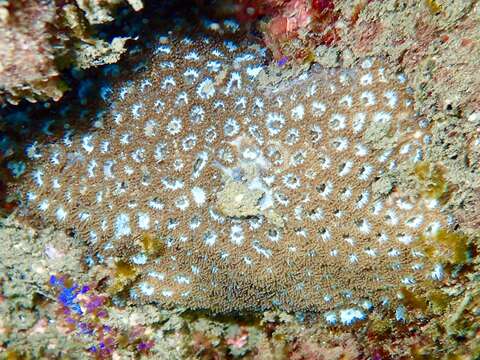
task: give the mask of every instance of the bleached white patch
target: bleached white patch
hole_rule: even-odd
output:
[[[336,316],[335,312],[328,312],[324,314],[325,321],[330,325],[335,325],[337,322],[337,314]]]
[[[414,239],[413,238],[410,234],[403,234],[398,236],[397,235],[397,240],[402,243],[406,245],[410,244]]]
[[[386,214],[385,219],[387,224],[393,226],[397,225],[399,221],[399,219],[395,211],[391,209],[389,209]]]
[[[48,200],[46,199],[42,200],[38,205],[38,209],[41,211],[45,211],[49,208],[49,204],[50,205]]]
[[[361,194],[357,201],[356,206],[357,209],[361,209],[362,208],[368,203],[370,193],[366,190],[364,190]]]
[[[81,144],[82,148],[88,153],[91,153],[94,149],[94,147],[92,143],[93,137],[92,133],[87,135],[85,135],[82,137]]]
[[[173,117],[167,125],[166,128],[167,132],[171,134],[172,135],[177,135],[182,129],[182,119],[178,117]]]
[[[196,92],[199,97],[200,98],[205,100],[209,99],[214,96],[215,92],[215,85],[212,79],[210,78],[205,78],[197,87]]]
[[[131,257],[131,260],[134,264],[139,265],[143,265],[147,263],[148,259],[147,255],[143,253],[139,253]]]
[[[244,232],[242,226],[238,224],[235,224],[231,226],[230,237],[231,242],[235,244],[236,245],[240,245],[243,243],[244,239]]]
[[[38,168],[31,173],[32,178],[37,186],[40,187],[42,187],[44,183],[43,178],[44,172]]]
[[[369,256],[372,257],[376,257],[377,255],[377,251],[374,249],[368,248],[363,251]]]
[[[149,271],[147,274],[148,276],[156,279],[161,281],[165,280],[165,275],[164,273],[160,273],[156,271]]]
[[[143,108],[143,104],[138,103],[131,105],[131,112],[132,116],[134,119],[138,119],[140,116],[140,110]]]
[[[164,142],[160,142],[155,146],[154,153],[154,157],[157,162],[161,162],[161,161],[165,160],[167,151],[167,146]]]
[[[38,142],[36,141],[31,144],[26,146],[25,148],[25,152],[28,158],[32,160],[36,160],[42,157],[42,155],[40,151]]]
[[[57,221],[62,222],[66,219],[67,215],[67,213],[64,209],[63,207],[59,207],[55,212],[55,216],[57,220]]]
[[[330,128],[337,131],[340,130],[345,129],[346,125],[346,117],[342,114],[340,114],[336,113],[332,115],[329,121]]]
[[[290,189],[298,189],[300,186],[300,181],[299,177],[292,173],[289,173],[283,176],[283,182],[286,187]]]
[[[365,86],[367,85],[371,85],[373,82],[373,75],[370,73],[368,73],[364,75],[360,78],[360,81],[361,85]]]
[[[89,178],[91,178],[95,177],[95,170],[97,167],[97,161],[96,163],[95,159],[90,160],[90,161],[87,166],[87,174]]]
[[[200,59],[199,53],[195,51],[191,51],[185,55],[185,59],[191,61],[196,61]]]
[[[294,107],[291,111],[292,118],[297,121],[303,119],[305,114],[305,108],[303,104],[298,104],[298,105]]]
[[[182,147],[184,151],[189,151],[195,147],[197,140],[196,134],[190,133],[182,140]]]
[[[139,288],[142,293],[147,296],[151,296],[153,295],[155,291],[154,287],[146,282],[143,282],[139,284]]]
[[[171,76],[167,76],[162,82],[160,88],[164,90],[170,90],[176,87],[176,83],[175,79]]]
[[[370,233],[372,227],[370,223],[365,219],[362,219],[357,225],[358,229],[361,233],[366,234]]]
[[[174,293],[173,291],[169,290],[163,290],[162,293],[163,296],[166,297],[172,297]]]
[[[170,54],[171,52],[172,51],[170,46],[161,44],[163,45],[158,45],[155,50],[155,54],[157,55],[162,54]]]
[[[436,264],[433,271],[432,271],[430,275],[433,280],[439,281],[443,280],[444,276],[444,269],[442,265],[440,264]]]
[[[373,66],[373,62],[372,58],[367,58],[362,61],[361,66],[364,69],[368,69],[372,67]]]
[[[267,129],[272,136],[277,135],[285,125],[285,119],[282,114],[276,113],[268,113],[266,119],[266,123]]]
[[[401,282],[406,285],[414,285],[416,282],[414,278],[410,277],[406,277],[402,279]]]
[[[351,108],[353,104],[353,97],[350,95],[345,95],[339,100],[339,104],[345,106],[349,108]]]
[[[348,147],[349,143],[347,138],[341,137],[339,138],[337,138],[331,141],[331,145],[333,146],[336,151],[345,151]]]
[[[371,165],[367,164],[368,165],[363,165],[358,176],[358,178],[363,181],[369,180],[368,179],[373,172],[373,168]]]
[[[90,213],[81,211],[78,215],[79,220],[83,222],[87,221],[91,216]]]
[[[339,311],[340,317],[340,322],[344,325],[350,326],[359,321],[365,320],[366,318],[366,314],[362,311],[360,309],[352,308],[347,308],[349,309],[344,309]]]
[[[237,32],[240,28],[240,27],[239,23],[234,20],[228,19],[226,20],[224,20],[223,23],[227,28],[229,30],[232,32]]]
[[[323,210],[320,207],[316,207],[309,215],[311,220],[316,221],[318,221],[324,218],[324,214]]]
[[[407,220],[405,223],[408,227],[413,228],[418,228],[423,222],[423,216],[419,215],[417,216],[415,216]]]
[[[381,111],[382,112],[379,112],[375,113],[374,118],[373,117],[374,122],[379,123],[385,124],[391,121],[391,119],[392,115],[389,113]]]
[[[342,164],[339,170],[339,176],[343,177],[350,173],[351,170],[353,166],[353,162],[349,160],[348,160]]]
[[[142,212],[137,214],[138,222],[138,227],[143,230],[148,230],[150,227],[150,216],[146,213],[145,213]]]
[[[249,76],[251,80],[256,78],[262,70],[263,68],[264,67],[259,65],[255,66],[251,66],[251,65],[246,68],[246,72],[248,76]]]
[[[374,93],[370,91],[365,91],[361,93],[360,98],[366,107],[367,106],[372,106],[376,104],[376,99]]]
[[[252,246],[255,251],[259,254],[267,258],[267,259],[271,257],[272,255],[272,251],[269,249],[260,246],[260,242],[257,240],[256,240],[252,242]]]
[[[190,280],[189,278],[185,276],[180,276],[180,275],[175,277],[175,281],[179,284],[186,285],[190,284]]]
[[[131,233],[131,229],[129,224],[130,220],[129,216],[125,213],[122,213],[116,217],[115,222],[115,238],[118,239],[125,236],[129,236]]]
[[[120,142],[122,145],[126,145],[130,144],[132,136],[132,134],[130,133],[125,133],[120,135]]]
[[[240,129],[240,126],[236,120],[232,118],[228,118],[225,122],[225,123],[223,128],[225,136],[232,136],[237,135]]]
[[[204,234],[203,239],[206,245],[211,246],[213,246],[216,242],[217,238],[217,234],[214,231],[210,230]]]
[[[324,103],[317,101],[313,101],[312,104],[312,110],[311,108],[312,114],[316,117],[320,117],[324,114],[326,110],[326,106]]]
[[[186,70],[183,75],[185,79],[187,84],[193,84],[199,77],[200,73],[197,69],[191,68],[190,68]]]
[[[353,122],[352,126],[355,134],[363,130],[366,120],[366,114],[362,112],[358,113],[355,113],[354,117],[353,118]]]
[[[399,250],[394,248],[390,250],[387,253],[388,256],[391,257],[397,257],[401,254]]]
[[[193,187],[191,190],[192,196],[195,203],[199,206],[201,206],[205,204],[206,200],[206,194],[204,190],[202,188],[198,187]]]
[[[231,74],[225,90],[225,95],[230,95],[231,91],[237,89],[235,90],[240,90],[242,87],[242,79],[240,73],[236,72],[232,72]]]
[[[186,196],[182,195],[175,200],[175,206],[182,211],[184,211],[188,208],[190,203],[189,202],[188,198]]]
[[[396,106],[398,101],[398,97],[395,91],[391,90],[389,90],[384,93],[384,97],[387,99],[387,103],[390,108],[394,109]]]
[[[182,180],[178,179],[173,179],[166,177],[165,177],[161,179],[161,182],[166,189],[169,190],[176,190],[181,189],[184,187],[184,183]]]
[[[60,152],[56,151],[55,151],[51,154],[50,158],[50,162],[51,164],[56,166],[60,164],[59,157],[60,159]]]
[[[322,197],[327,199],[332,192],[333,190],[333,183],[329,180],[325,183],[317,187],[317,190]]]
[[[217,60],[209,60],[205,65],[208,71],[213,72],[218,72],[222,69],[223,63]]]

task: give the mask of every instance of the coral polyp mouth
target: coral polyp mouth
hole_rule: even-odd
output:
[[[294,80],[273,87],[263,86],[257,76],[263,70],[264,49],[225,39],[215,34],[187,37],[173,32],[153,45],[155,54],[130,83],[108,88],[109,100],[97,114],[108,112],[99,128],[87,133],[67,134],[51,145],[30,146],[27,152],[31,159],[25,182],[17,188],[24,201],[23,211],[30,216],[64,229],[74,228],[107,264],[118,258],[136,268],[129,295],[133,302],[157,302],[167,307],[207,308],[217,312],[266,309],[276,307],[288,310],[312,310],[324,312],[327,322],[349,324],[363,318],[372,307],[395,302],[399,288],[439,279],[439,266],[427,258],[417,240],[421,237],[430,237],[446,227],[445,217],[436,206],[429,206],[423,199],[395,193],[386,196],[375,190],[377,182],[396,168],[421,161],[427,135],[424,126],[414,115],[403,77],[391,79],[380,62],[368,59],[352,69],[320,69],[307,71]],[[144,245],[144,233],[155,234],[147,249]]]

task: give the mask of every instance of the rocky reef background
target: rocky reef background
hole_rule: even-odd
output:
[[[468,266],[458,266],[456,280],[428,298],[404,297],[410,315],[405,323],[374,316],[352,328],[328,327],[314,314],[274,311],[239,317],[230,317],[188,312],[185,308],[167,312],[150,305],[132,307],[114,303],[95,290],[109,277],[128,277],[128,271],[113,275],[98,267],[82,272],[81,257],[83,243],[56,230],[27,228],[16,220],[14,207],[5,202],[0,236],[0,358],[17,359],[102,357],[107,358],[216,359],[241,358],[264,359],[471,359],[480,358],[479,261],[476,250],[478,244],[480,184],[479,170],[480,150],[480,78],[477,73],[480,66],[480,3],[472,0],[402,1],[390,0],[331,1],[327,0],[200,2],[188,5],[205,9],[219,17],[233,16],[252,29],[252,35],[262,39],[272,51],[272,63],[262,80],[269,83],[285,81],[316,63],[327,67],[350,66],[364,56],[380,57],[394,69],[405,72],[412,87],[418,114],[432,121],[433,140],[422,169],[399,169],[395,176],[379,185],[378,191],[387,191],[398,182],[404,184],[404,191],[427,192],[455,214],[462,231],[471,239],[472,253]],[[62,1],[0,1],[0,96],[4,105],[3,114],[11,114],[29,102],[42,101],[61,101],[62,96],[76,93],[71,67],[85,69],[119,61],[126,49],[138,41],[123,24],[128,23],[130,29],[147,17],[152,1]],[[79,323],[89,323],[91,319],[70,315],[73,300],[78,298],[86,306],[94,306],[96,334],[102,333],[102,339],[78,328]],[[87,351],[102,341],[107,348],[109,337],[116,342],[111,352]],[[62,281],[51,280],[52,274],[65,276]],[[74,287],[88,286],[84,294]],[[4,117],[2,128],[10,127]]]

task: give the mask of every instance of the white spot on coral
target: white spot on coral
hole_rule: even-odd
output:
[[[118,239],[125,236],[129,236],[131,233],[131,229],[129,223],[130,219],[128,215],[126,213],[122,213],[116,217],[115,222],[115,238]]]
[[[154,287],[150,284],[146,282],[143,282],[139,284],[139,288],[142,293],[147,296],[151,296],[153,295],[155,291]]]
[[[274,113],[268,113],[266,119],[266,125],[270,135],[277,135],[281,130],[285,124],[285,119],[282,114]]]
[[[179,134],[182,128],[182,120],[178,117],[173,117],[166,127],[167,132],[171,134],[172,135],[174,135]]]
[[[215,85],[212,79],[210,78],[205,78],[197,87],[196,92],[199,97],[204,100],[209,99],[214,96],[215,92]]]
[[[359,321],[363,321],[366,317],[365,313],[359,309],[354,308],[350,308],[348,309],[344,309],[339,311],[340,317],[340,322],[344,325],[350,326]]]
[[[138,227],[143,230],[148,230],[150,227],[150,216],[146,213],[145,213],[142,212],[137,214],[138,222]]]
[[[319,117],[320,117],[324,114],[326,110],[326,106],[324,103],[317,101],[313,101],[312,104],[312,110],[311,110],[314,116]]]
[[[375,95],[370,91],[365,91],[361,93],[360,98],[363,102],[365,106],[372,106],[376,104],[376,102]]]
[[[239,133],[240,127],[236,120],[232,118],[228,118],[225,123],[223,128],[225,136],[233,136]]]
[[[241,245],[243,242],[245,237],[244,236],[244,232],[242,226],[238,224],[234,224],[231,228],[230,235],[230,241],[236,245]]]
[[[298,105],[294,107],[291,111],[292,118],[297,121],[300,120],[304,119],[305,109],[303,104],[298,104]]]
[[[217,237],[217,235],[215,231],[209,230],[204,234],[203,239],[206,245],[211,246],[212,246],[216,243]]]
[[[191,190],[192,196],[195,203],[199,206],[201,206],[205,204],[206,200],[206,194],[204,190],[202,188],[198,187],[193,187]]]

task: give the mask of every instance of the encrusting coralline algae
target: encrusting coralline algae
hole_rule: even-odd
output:
[[[22,197],[22,211],[27,217],[65,229],[73,229],[90,243],[92,252],[106,263],[120,263],[135,270],[134,280],[128,288],[131,301],[157,302],[166,307],[179,306],[223,312],[274,308],[321,311],[328,323],[351,324],[364,318],[373,307],[395,304],[397,319],[404,319],[403,307],[396,308],[398,290],[444,279],[443,265],[427,258],[418,239],[431,237],[448,225],[436,202],[393,192],[387,198],[373,192],[373,184],[403,163],[421,161],[423,150],[429,138],[427,124],[415,116],[403,75],[391,80],[379,60],[367,59],[353,69],[312,69],[293,80],[274,87],[261,86],[258,77],[266,61],[266,50],[257,46],[246,46],[233,35],[211,30],[224,28],[236,33],[237,24],[227,21],[221,25],[209,23],[206,33],[174,31],[158,38],[152,54],[132,81],[99,90],[106,103],[93,120],[90,132],[66,131],[62,138],[47,145],[32,143],[25,149],[29,160],[24,182],[15,188]],[[386,147],[370,141],[379,132],[387,136]],[[9,167],[19,174],[23,166],[12,162]]]

